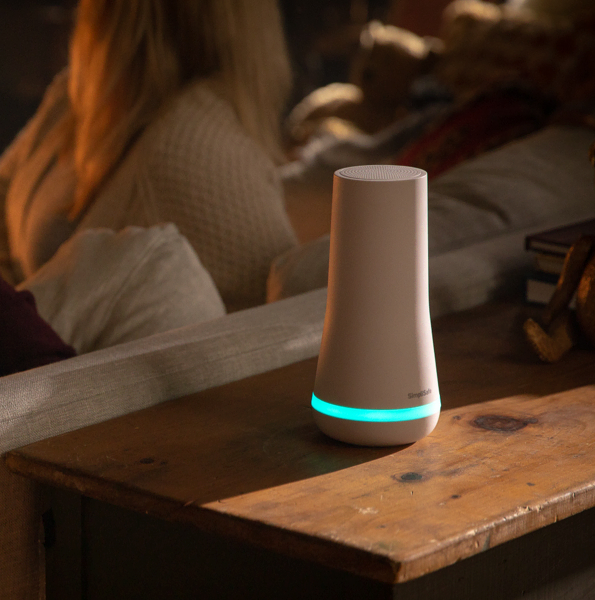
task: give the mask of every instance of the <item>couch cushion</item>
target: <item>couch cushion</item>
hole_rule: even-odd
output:
[[[18,288],[30,290],[35,297],[39,313],[67,343],[72,345],[81,354],[180,327],[219,317],[225,314],[225,308],[210,276],[189,244],[172,223],[149,228],[129,227],[117,233],[108,229],[87,230],[76,234],[61,246],[53,258],[31,277],[24,281]]]
[[[534,230],[528,229],[501,235],[470,246],[454,250],[429,258],[429,285],[431,318],[473,307],[498,298],[516,294],[520,297],[527,272],[531,265],[531,256],[523,250],[525,236]],[[274,301],[307,291],[312,286],[320,288],[327,285],[329,248],[329,237],[326,236],[302,246],[300,250],[287,252],[274,262],[268,281],[267,292],[269,300]]]
[[[589,161],[589,148],[595,134],[592,129],[551,127],[538,133],[459,165],[429,184],[428,215],[430,267],[430,300],[433,316],[474,306],[518,287],[529,264],[529,258],[524,249],[524,238],[527,234],[591,217],[595,214],[595,190],[592,167]],[[329,235],[284,253],[273,262],[267,284],[267,300],[273,301],[327,285],[328,271]]]
[[[529,228],[541,229],[552,223],[561,225],[590,216],[595,209],[595,188],[593,182],[593,169],[589,161],[589,146],[595,138],[595,130],[579,127],[549,127],[537,133],[461,164],[431,182],[429,186],[429,255],[435,255],[507,233]]]

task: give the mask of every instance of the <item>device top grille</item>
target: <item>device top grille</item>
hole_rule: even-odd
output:
[[[338,176],[351,179],[375,181],[386,181],[407,180],[420,178],[425,176],[426,172],[420,169],[411,167],[391,165],[366,165],[362,166],[357,166],[349,167],[338,170],[335,174]]]

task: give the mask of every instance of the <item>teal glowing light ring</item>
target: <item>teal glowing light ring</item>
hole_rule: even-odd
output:
[[[365,422],[393,422],[410,421],[425,418],[434,414],[440,410],[441,404],[439,399],[427,404],[407,408],[395,409],[367,409],[347,407],[329,403],[322,400],[313,394],[311,404],[313,409],[323,414],[336,418],[347,420]]]

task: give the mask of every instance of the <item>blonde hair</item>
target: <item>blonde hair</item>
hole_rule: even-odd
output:
[[[243,126],[274,158],[280,158],[279,120],[290,86],[290,70],[279,11],[275,0],[80,0],[76,23],[71,43],[68,91],[71,109],[65,128],[65,152],[72,155],[77,179],[74,203],[69,217],[74,218],[87,206],[133,142],[169,100],[187,83],[198,78],[215,78],[221,81],[225,93],[232,103]]]

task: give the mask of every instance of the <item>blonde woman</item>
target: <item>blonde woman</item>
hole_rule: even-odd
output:
[[[78,230],[101,227],[119,230],[128,225],[148,227],[160,222],[174,222],[196,251],[228,307],[236,308],[264,302],[266,278],[271,260],[297,242],[284,209],[275,163],[280,157],[277,122],[291,82],[279,11],[274,0],[80,0],[71,46],[69,68],[54,80],[34,117],[0,159],[0,258],[3,275],[14,284],[31,275],[52,257],[60,245]]]

